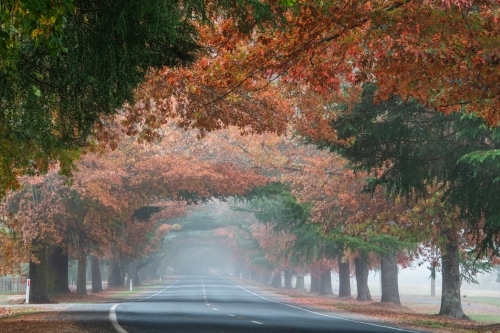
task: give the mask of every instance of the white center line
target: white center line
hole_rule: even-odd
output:
[[[263,323],[256,321],[251,321],[251,322],[262,325]]]

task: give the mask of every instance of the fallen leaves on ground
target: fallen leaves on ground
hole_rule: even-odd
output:
[[[340,298],[336,296],[324,296],[291,290],[275,290],[267,288],[267,291],[283,296],[282,301],[289,303],[325,311],[340,312],[371,316],[389,324],[393,324],[402,327],[408,327],[432,330],[432,332],[441,333],[459,332],[482,333],[500,333],[500,324],[487,324],[435,315],[423,314],[417,313],[413,310],[407,307],[389,303],[385,303],[370,301],[361,302],[351,298]]]

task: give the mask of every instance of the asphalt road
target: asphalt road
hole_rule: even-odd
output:
[[[378,323],[363,322],[352,319],[334,315],[321,313],[287,304],[258,295],[258,293],[221,278],[205,276],[184,277],[145,298],[131,302],[114,305],[109,312],[109,316],[116,330],[121,333],[192,332],[201,332],[205,333],[218,332],[239,333],[262,332],[284,333],[315,332],[385,332],[392,333],[413,331],[388,326]]]

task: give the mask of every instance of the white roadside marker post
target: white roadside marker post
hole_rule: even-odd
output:
[[[26,282],[26,299],[25,303],[28,304],[29,304],[30,288],[30,279],[27,279]]]
[[[133,281],[134,280],[130,279],[130,291],[132,291]]]

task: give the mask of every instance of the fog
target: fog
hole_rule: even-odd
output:
[[[183,229],[170,233],[166,238],[167,248],[165,258],[160,268],[161,273],[168,275],[208,274],[239,277],[248,279],[252,275],[248,263],[254,263],[259,261],[257,257],[245,257],[240,253],[235,253],[235,246],[249,247],[249,244],[233,244],[243,241],[239,238],[229,239],[228,234],[237,230],[248,232],[249,226],[260,223],[251,212],[237,211],[231,209],[231,205],[238,205],[234,202],[230,203],[217,201],[190,207],[186,216],[168,222],[181,225]],[[401,295],[412,295],[431,296],[431,286],[430,271],[426,262],[419,264],[414,262],[405,268],[399,267],[399,290]],[[477,274],[475,278],[479,284],[463,282],[461,290],[463,296],[485,296],[500,297],[500,282],[497,282],[497,268],[493,267],[490,273]],[[372,267],[369,276],[369,286],[371,294],[376,297],[381,294],[380,272],[379,267]],[[265,267],[259,270],[253,264],[253,282],[261,281],[266,273],[272,274],[273,270]],[[436,274],[435,287],[435,297],[439,298],[441,293],[441,274],[438,270]],[[334,293],[338,290],[338,276],[332,271],[332,286]],[[356,295],[356,283],[354,274],[351,274],[351,291]],[[305,274],[305,286],[308,290],[310,286],[310,274]],[[292,283],[295,287],[295,278]]]

